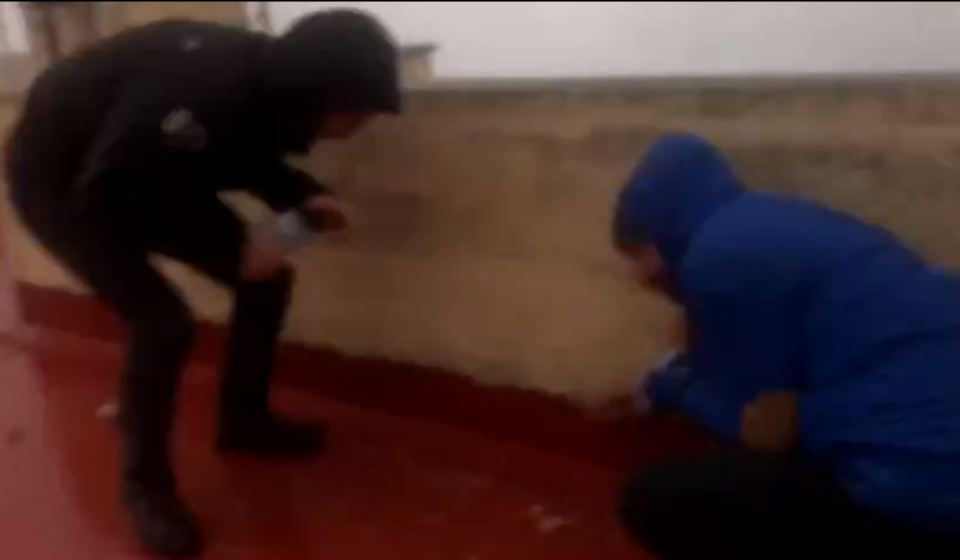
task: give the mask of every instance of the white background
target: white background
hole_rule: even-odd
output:
[[[734,75],[750,74],[960,72],[960,3],[803,2],[689,2],[596,2],[517,2],[513,3],[445,2],[273,2],[271,11],[275,29],[281,29],[300,14],[320,8],[346,5],[366,8],[380,15],[402,42],[433,42],[440,45],[436,60],[438,75],[448,77],[558,77],[571,76]]]
[[[764,74],[960,72],[960,2],[833,2],[729,2],[717,3],[695,2],[514,2],[394,2],[272,2],[271,13],[275,28],[281,30],[304,12],[331,6],[363,7],[379,15],[403,43],[430,42],[440,45],[436,55],[437,73],[442,77],[558,77],[734,75]],[[0,15],[6,27],[6,48],[18,51],[27,49],[21,19],[10,2],[0,2]]]
[[[0,24],[3,28],[0,32],[0,51],[26,52],[27,48],[27,40],[23,21],[15,2],[0,2]]]

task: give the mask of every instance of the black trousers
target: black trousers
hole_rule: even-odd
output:
[[[234,291],[235,298],[229,343],[221,385],[220,427],[265,419],[268,412],[268,384],[273,362],[275,341],[282,325],[291,290],[292,274],[288,269],[269,282],[245,283],[238,277],[245,232],[242,222],[212,194],[172,198],[159,191],[143,190],[109,208],[76,216],[62,209],[66,205],[57,192],[40,185],[13,185],[12,199],[28,229],[61,262],[119,314],[129,329],[129,350],[121,380],[119,421],[122,435],[123,473],[127,481],[144,484],[173,485],[168,448],[179,378],[191,345],[194,328],[192,315],[182,299],[148,260],[151,253],[160,253],[187,264]]]
[[[663,560],[717,558],[754,559],[885,558],[938,559],[960,558],[960,546],[941,537],[926,534],[883,518],[854,504],[827,473],[792,455],[731,452],[705,458],[681,460],[656,465],[633,475],[624,490],[621,505],[621,519],[634,537]]]

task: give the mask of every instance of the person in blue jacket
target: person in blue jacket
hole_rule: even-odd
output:
[[[828,547],[879,551],[910,550],[910,558],[959,558],[960,526],[960,280],[928,264],[888,232],[813,202],[746,190],[719,151],[700,136],[673,133],[655,141],[620,194],[613,222],[614,242],[645,285],[660,288],[684,308],[692,339],[685,353],[662,366],[644,380],[640,391],[656,410],[677,411],[698,421],[730,446],[718,455],[659,464],[633,475],[624,492],[620,515],[633,534],[663,558],[748,558],[819,557]]]

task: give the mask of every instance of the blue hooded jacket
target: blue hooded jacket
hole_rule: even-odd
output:
[[[619,244],[651,241],[662,254],[677,285],[677,298],[685,308],[694,338],[683,369],[654,375],[647,387],[658,406],[679,409],[695,417],[727,441],[738,442],[742,408],[764,391],[785,389],[799,392],[801,445],[805,451],[825,464],[858,502],[892,518],[949,535],[960,536],[960,281],[926,264],[888,232],[811,202],[744,190],[721,154],[706,141],[691,134],[665,135],[653,145],[619,196],[613,230]]]

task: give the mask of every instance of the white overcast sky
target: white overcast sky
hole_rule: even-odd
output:
[[[271,17],[279,30],[307,11],[334,6],[362,7],[379,15],[403,43],[430,42],[440,45],[436,55],[437,73],[443,77],[557,77],[846,73],[960,72],[960,2],[511,2],[271,2]],[[11,2],[0,2],[8,46],[16,50],[27,48],[21,22]]]
[[[365,8],[381,16],[402,42],[435,42],[441,47],[437,54],[437,74],[452,77],[526,77],[745,74],[761,73],[908,72],[960,71],[960,2],[842,2],[832,3],[810,2],[511,2],[273,2],[273,24],[280,29],[302,13],[323,7],[348,6]]]

